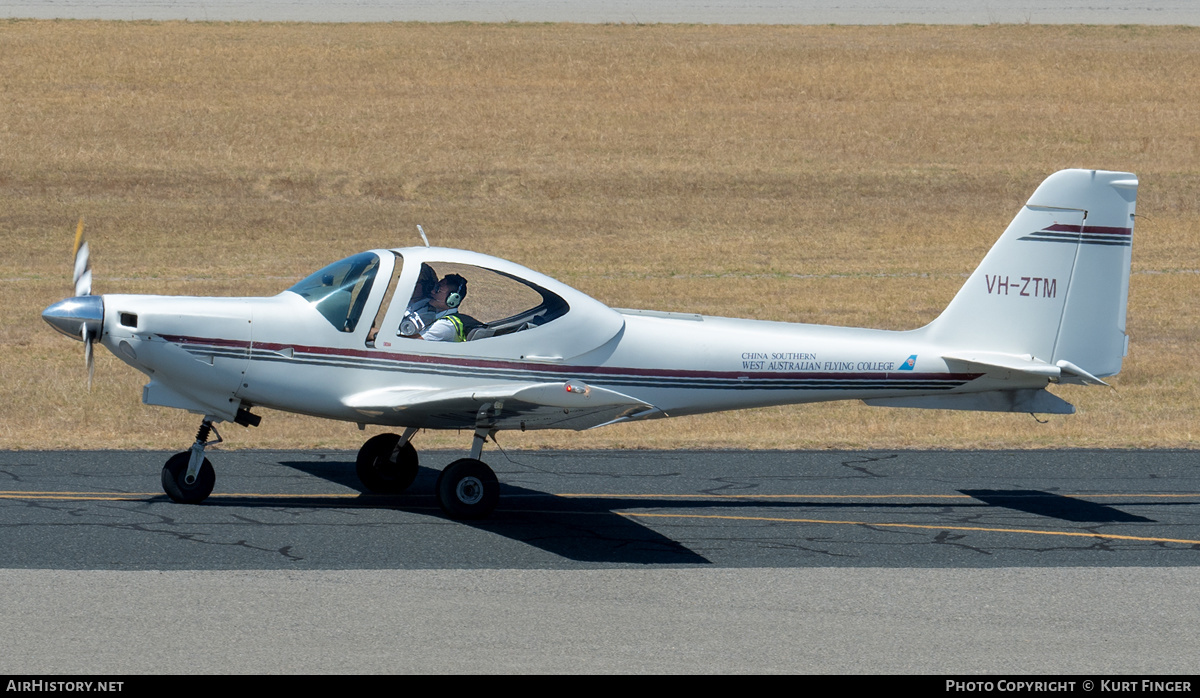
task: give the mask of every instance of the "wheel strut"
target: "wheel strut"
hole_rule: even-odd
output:
[[[477,414],[473,440],[469,458],[480,461],[484,444],[490,435],[493,439],[496,431],[495,418],[503,408],[503,401],[497,401],[493,403],[488,403],[480,407]]]
[[[217,440],[210,443],[214,445],[224,442],[211,418],[206,417],[198,430],[195,442],[190,448],[188,466],[183,479],[185,484],[189,486],[194,485],[205,459],[204,452],[210,432],[216,434]]]
[[[394,448],[389,459],[392,464],[397,463],[402,450],[411,440],[414,435],[419,431],[419,428],[413,427],[407,427]]]
[[[194,443],[189,450],[178,453],[169,458],[163,468],[161,475],[164,492],[175,502],[196,504],[205,500],[212,492],[215,482],[215,473],[211,464],[204,454],[206,445],[221,443],[223,441],[213,424],[214,418],[206,415],[199,429]],[[216,441],[209,442],[210,433],[216,433]]]
[[[470,458],[476,460],[480,460],[483,447],[489,435],[494,434],[495,428],[485,427],[476,427],[470,454]]]

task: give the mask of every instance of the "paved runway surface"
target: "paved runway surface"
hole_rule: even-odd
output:
[[[1200,24],[1200,11],[1195,0],[1089,0],[1085,2],[1048,2],[1044,0],[1012,0],[1005,2],[962,2],[958,0],[723,0],[248,0],[181,0],[9,0],[0,5],[0,17],[134,19],[213,21],[309,21],[332,22],[424,21],[631,23],[794,24],[885,24],[908,23],[941,24],[1037,23],[1042,24]]]
[[[0,672],[156,672],[184,661],[200,672],[507,672],[1069,672],[1193,672],[1200,641],[1200,610],[1193,601],[1200,576],[1200,455],[1189,452],[521,452],[504,455],[486,452],[505,489],[495,518],[473,525],[444,519],[428,493],[436,471],[424,468],[413,492],[396,498],[362,494],[354,478],[351,452],[212,452],[219,478],[213,498],[199,507],[173,504],[158,492],[158,470],[166,453],[0,453],[0,646]],[[439,467],[461,454],[425,453],[422,462]]]

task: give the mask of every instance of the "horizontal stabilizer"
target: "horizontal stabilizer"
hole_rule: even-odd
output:
[[[1074,406],[1043,389],[1019,389],[990,391],[978,393],[946,394],[909,397],[898,397],[865,399],[864,403],[873,406],[979,411],[1032,413],[1047,414],[1074,414],[1075,410]]]
[[[1060,360],[1055,363],[1060,369],[1062,373],[1061,382],[1077,383],[1087,385],[1101,385],[1108,386],[1109,384],[1078,366],[1071,362],[1064,360]]]
[[[1009,354],[982,352],[960,352],[943,355],[943,359],[952,364],[953,370],[967,372],[977,372],[990,373],[998,371],[1009,371],[1058,380],[1062,372],[1060,367],[1035,359],[1030,355],[1021,356]]]
[[[953,370],[967,372],[995,373],[999,371],[1012,372],[1046,378],[1055,382],[1108,386],[1109,384],[1068,360],[1060,360],[1052,365],[1034,358],[1029,355],[1019,356],[1007,354],[980,352],[961,352],[943,355],[943,359],[951,365]]]

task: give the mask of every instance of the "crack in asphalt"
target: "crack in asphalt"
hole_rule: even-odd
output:
[[[296,561],[302,560],[305,558],[289,554],[292,546],[285,546],[281,548],[269,548],[251,544],[246,538],[231,542],[225,542],[205,539],[211,533],[200,533],[155,529],[143,524],[101,524],[102,527],[155,534],[164,534],[180,541],[226,548],[242,548],[256,552],[278,554],[289,560]]]
[[[710,482],[721,483],[712,487],[704,487],[698,488],[698,492],[704,494],[719,494],[726,493],[730,491],[737,491],[754,490],[759,488],[765,478],[750,476],[739,476],[741,477],[718,478],[711,479]]]
[[[48,527],[69,526],[74,529],[79,526],[157,534],[164,534],[179,540],[207,545],[241,547],[258,552],[276,553],[288,559],[296,561],[303,560],[301,556],[291,554],[292,546],[275,549],[254,545],[247,539],[230,542],[207,540],[202,537],[214,534],[162,529],[156,526],[182,526],[176,518],[147,510],[143,507],[127,507],[106,503],[94,508],[71,503],[65,506],[60,503],[35,500],[24,500],[20,502],[28,508],[51,511],[73,517],[108,515],[110,511],[118,515],[136,514],[150,518],[150,522],[112,522],[96,521],[70,524],[44,523],[2,524],[0,528],[21,527]],[[257,525],[271,525],[260,522],[249,521]],[[134,504],[143,505],[143,501]]]
[[[763,540],[740,537],[729,538],[733,542],[749,543],[764,549],[781,550],[792,550],[813,553],[824,556],[840,558],[854,558],[859,556],[853,554],[836,552],[828,549],[821,549],[810,546],[821,539],[807,538],[802,539],[811,545],[804,545],[798,542],[785,542],[778,539]]]
[[[988,555],[992,555],[991,552],[978,547],[956,542],[966,538],[966,534],[962,534],[949,531],[941,531],[935,535],[931,542],[938,545],[947,545],[972,551],[981,554]]]
[[[898,454],[890,454],[890,455],[879,457],[861,456],[862,460],[854,461],[842,461],[842,465],[846,467],[859,472],[869,477],[878,478],[886,477],[886,475],[875,473],[865,467],[857,467],[855,463],[873,463],[898,458]]]
[[[16,473],[5,469],[0,469],[0,475],[4,476],[8,479],[13,482],[24,482],[23,478]],[[17,467],[21,467],[19,464]],[[33,467],[31,466],[25,466],[28,467]]]

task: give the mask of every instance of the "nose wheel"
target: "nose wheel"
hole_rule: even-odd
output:
[[[200,503],[210,495],[215,485],[215,471],[208,458],[203,458],[196,474],[189,480],[187,475],[191,451],[185,451],[173,455],[166,463],[162,471],[162,485],[165,492],[173,501],[181,503]]]
[[[215,471],[211,463],[204,455],[205,446],[209,444],[208,438],[211,433],[215,433],[217,438],[214,444],[223,442],[211,419],[206,418],[199,429],[195,442],[189,450],[175,454],[167,461],[162,470],[161,478],[164,491],[174,502],[195,504],[204,501],[211,493],[215,484]]]

